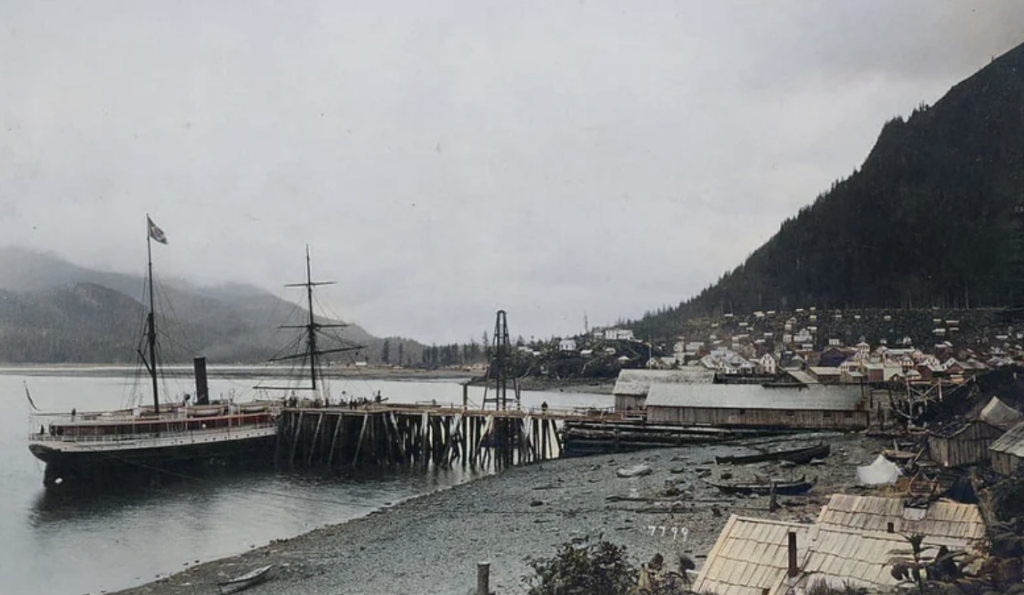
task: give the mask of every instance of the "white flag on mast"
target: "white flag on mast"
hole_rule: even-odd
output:
[[[162,229],[160,229],[147,215],[148,229],[150,238],[159,243],[166,245],[168,243],[166,235]]]

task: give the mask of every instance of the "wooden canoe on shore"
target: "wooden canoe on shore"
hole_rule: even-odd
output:
[[[798,480],[790,481],[731,483],[718,482],[702,478],[705,483],[726,493],[738,493],[766,495],[770,493],[774,484],[776,495],[793,495],[805,493],[811,489],[816,481],[816,477],[810,481],[806,481],[806,476],[802,476]]]
[[[827,442],[821,441],[814,445],[793,449],[759,453],[750,455],[728,456],[716,457],[716,463],[721,464],[734,464],[732,465],[755,463],[770,461],[787,461],[797,464],[806,464],[815,459],[825,459],[830,453],[830,446]]]
[[[222,594],[237,592],[263,582],[274,565],[266,565],[234,578],[218,582],[218,586]]]
[[[921,455],[923,451],[913,451],[891,450],[882,450],[882,455],[887,459],[892,462],[900,464],[905,464],[917,459]]]

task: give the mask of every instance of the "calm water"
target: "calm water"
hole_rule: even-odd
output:
[[[109,409],[128,405],[133,394],[145,389],[130,378],[109,377],[27,376],[9,370],[0,375],[0,398],[5,414],[0,417],[0,593],[74,595],[126,588],[183,569],[186,565],[239,553],[277,538],[291,537],[324,525],[355,518],[390,503],[473,479],[472,475],[459,469],[448,471],[404,471],[342,479],[311,473],[249,472],[94,494],[47,491],[42,487],[43,466],[26,449],[30,410],[22,382],[27,381],[36,405],[45,411]],[[377,390],[394,402],[431,401],[461,403],[461,386],[448,382],[358,381],[331,381],[332,395],[339,396],[342,390],[352,395],[369,397]],[[546,400],[551,407],[610,406],[612,397],[582,394],[523,392],[523,406],[538,406]],[[210,378],[211,397],[234,393],[237,399],[253,396],[254,380]],[[193,391],[187,379],[168,381],[163,388],[169,395]],[[470,400],[480,403],[483,390],[471,390]]]

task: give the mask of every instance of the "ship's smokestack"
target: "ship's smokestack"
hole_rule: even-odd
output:
[[[205,405],[209,404],[209,396],[207,378],[206,361],[205,357],[196,357],[194,360],[194,367],[196,387],[196,398],[195,403],[198,405]]]

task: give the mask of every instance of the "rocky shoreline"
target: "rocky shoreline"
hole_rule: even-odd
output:
[[[718,473],[713,456],[744,452],[743,444],[707,445],[552,461],[524,466],[400,503],[346,523],[330,526],[287,540],[280,540],[239,555],[201,564],[155,582],[121,591],[117,595],[201,595],[217,593],[216,582],[266,564],[276,565],[269,581],[245,591],[254,595],[423,595],[466,595],[474,586],[477,561],[491,561],[492,589],[500,595],[525,593],[530,558],[553,556],[558,545],[576,537],[603,538],[626,547],[628,555],[639,563],[659,552],[668,558],[686,552],[701,562],[731,514],[812,521],[830,493],[855,490],[855,465],[869,464],[882,444],[858,434],[830,436],[833,452],[825,464],[784,470],[773,463],[731,469],[736,478],[762,473],[817,476],[817,484],[807,496],[781,497],[779,511],[768,512],[768,497],[740,497],[721,494],[697,478],[703,469]],[[668,489],[684,506],[670,511],[663,502],[611,501],[608,496],[656,498]],[[617,469],[642,464],[651,467],[650,475],[625,478],[617,476]]]

